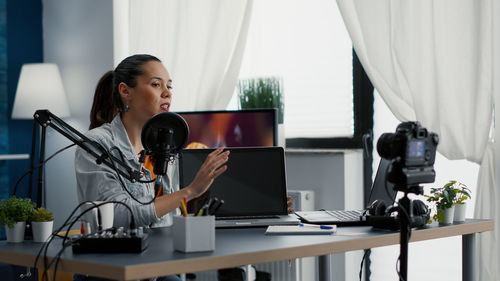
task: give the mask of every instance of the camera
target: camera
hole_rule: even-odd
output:
[[[435,156],[439,138],[437,134],[428,131],[417,122],[404,122],[398,125],[395,133],[386,133],[382,134],[377,143],[377,150],[380,156],[386,159],[392,160],[392,166],[387,177],[389,181],[397,185],[413,186],[422,183],[430,183],[435,181],[435,172],[433,167],[435,160]]]

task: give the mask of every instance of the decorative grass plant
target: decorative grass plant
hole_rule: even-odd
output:
[[[255,78],[243,79],[239,80],[239,104],[241,109],[260,108],[278,108],[278,123],[283,124],[284,118],[284,107],[282,83],[282,79],[278,77],[259,77]]]

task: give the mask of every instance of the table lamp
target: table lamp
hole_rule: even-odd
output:
[[[48,109],[61,117],[69,117],[70,113],[59,70],[56,64],[50,63],[30,63],[22,66],[15,97],[12,114],[12,119],[32,119],[36,110],[41,109]],[[39,166],[37,197],[37,207],[41,207],[43,180],[43,166],[45,147],[45,127],[41,127],[40,138],[39,160],[40,168]],[[32,178],[33,176],[37,128],[39,127],[38,123],[34,120],[33,126],[32,145],[30,160],[30,175],[28,191],[28,197],[31,198],[32,192]]]
[[[12,119],[32,119],[34,112],[38,109],[48,109],[59,117],[70,117],[68,102],[64,90],[61,77],[57,65],[52,63],[35,63],[31,64],[23,64],[16,92],[12,114]]]

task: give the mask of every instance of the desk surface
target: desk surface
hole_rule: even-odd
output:
[[[399,244],[399,232],[373,230],[371,227],[339,227],[336,235],[264,235],[265,228],[231,229],[216,229],[216,249],[212,252],[191,253],[187,254],[174,251],[172,234],[170,228],[153,229],[149,241],[149,247],[140,254],[73,254],[69,247],[63,254],[58,269],[63,271],[74,272],[96,276],[122,280],[131,280],[189,272],[193,272],[251,264],[255,264],[301,257],[316,256],[378,247]],[[468,220],[464,223],[446,226],[430,225],[424,228],[412,231],[411,242],[476,233],[493,230],[493,222],[489,220]],[[0,262],[26,266],[32,266],[41,244],[26,241],[22,243],[10,243],[0,241]],[[52,258],[61,246],[61,239],[55,239],[49,250],[48,256]]]

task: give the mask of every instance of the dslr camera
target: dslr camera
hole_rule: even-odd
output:
[[[423,183],[430,183],[435,181],[435,171],[433,166],[435,161],[435,156],[439,138],[437,134],[428,131],[417,122],[404,122],[397,126],[396,133],[386,133],[382,134],[377,143],[377,150],[380,156],[389,160],[393,160],[387,177],[390,182],[400,186],[414,186]]]

